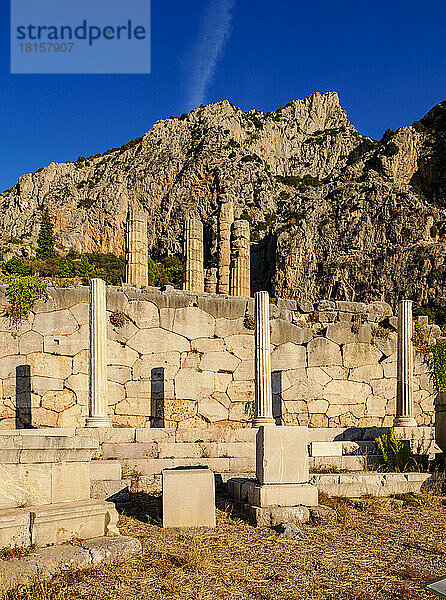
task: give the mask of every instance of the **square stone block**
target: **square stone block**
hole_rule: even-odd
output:
[[[322,456],[342,456],[343,452],[343,446],[342,442],[331,442],[311,442],[311,457]]]
[[[63,543],[75,538],[84,539],[99,537],[106,535],[118,535],[116,524],[118,515],[113,505],[104,501],[92,500],[83,500],[85,501],[53,504],[41,506],[30,507],[32,525],[31,536],[31,543],[40,546]]]
[[[228,495],[233,498],[240,503],[242,501],[241,497],[242,485],[245,483],[246,479],[240,478],[232,478],[227,481],[227,485]]]
[[[25,509],[17,508],[16,509],[6,510],[0,510],[0,548],[11,547],[26,547],[31,544],[30,533],[30,511]]]
[[[268,483],[294,483],[307,482],[309,478],[308,453],[308,428],[300,426],[261,426],[258,431],[256,437],[256,475],[259,482],[263,484]]]
[[[215,503],[215,492],[214,475],[209,469],[197,468],[198,469],[179,468],[162,470],[163,521],[163,527],[216,527]]]
[[[262,485],[254,481],[245,481],[242,486],[241,497],[244,501],[247,501],[250,505],[262,507],[277,506],[287,507],[300,505],[309,506],[318,506],[318,491],[316,487],[308,483],[294,484],[270,484]]]
[[[120,461],[110,460],[93,460],[90,465],[91,471],[91,481],[97,481],[101,480],[104,481],[117,481],[121,480],[122,467]]]
[[[90,496],[91,471],[90,462],[65,462],[52,464],[51,499],[51,503],[68,502],[73,502],[79,500],[88,500]]]

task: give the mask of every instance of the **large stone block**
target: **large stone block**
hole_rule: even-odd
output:
[[[230,335],[225,338],[225,344],[228,351],[233,354],[237,357],[242,360],[254,360],[254,337],[253,333],[251,334],[246,334]]]
[[[271,484],[261,485],[252,481],[248,481],[243,484],[241,495],[251,505],[261,507],[276,506],[287,507],[300,505],[311,506],[316,506],[318,503],[318,491],[316,487],[307,483],[287,484]]]
[[[75,332],[68,335],[55,334],[44,337],[44,352],[47,353],[59,355],[73,356],[82,350],[88,349],[89,345],[89,326],[86,324],[81,326]]]
[[[280,345],[288,342],[292,342],[296,344],[301,344],[306,343],[314,336],[310,328],[304,328],[294,325],[288,321],[281,319],[276,319],[271,322],[271,343],[275,345]]]
[[[291,342],[287,342],[277,347],[271,354],[271,367],[273,371],[293,370],[306,368],[306,351],[304,347]]]
[[[160,320],[158,307],[152,302],[145,300],[140,301],[137,300],[129,302],[127,309],[127,314],[135,323],[141,329],[156,327],[160,326],[159,320]]]
[[[241,361],[236,357],[228,352],[222,351],[220,352],[208,352],[202,358],[199,366],[203,371],[226,372],[231,373],[235,371]]]
[[[342,359],[339,345],[330,340],[320,337],[316,337],[309,342],[307,346],[308,360],[308,367],[319,366],[342,365]]]
[[[341,380],[333,380],[325,386],[323,393],[323,398],[329,401],[330,404],[347,405],[360,403],[364,403],[372,391],[370,385],[363,383]]]
[[[382,352],[377,348],[368,344],[362,343],[352,343],[343,345],[343,358],[345,367],[360,367],[366,365],[372,365],[378,363],[382,356]]]
[[[326,337],[332,341],[339,345],[349,343],[355,342],[357,338],[356,334],[352,330],[351,324],[343,323],[339,322],[329,324],[326,331]]]
[[[191,399],[198,400],[206,398],[210,396],[214,390],[214,373],[210,371],[201,371],[193,369],[188,369],[186,368],[179,371],[174,378],[176,399]]]
[[[204,417],[207,421],[211,422],[215,422],[229,419],[228,418],[228,408],[225,408],[221,403],[216,400],[211,398],[203,400],[199,403],[198,408],[198,414]]]
[[[31,542],[38,546],[42,546],[67,542],[75,538],[80,539],[86,539],[110,535],[119,535],[116,525],[118,517],[116,510],[111,503],[95,500],[85,500],[78,502],[66,502],[36,507],[29,507],[32,517]]]
[[[175,313],[173,325],[173,331],[191,340],[193,339],[205,337],[213,337],[215,326],[215,319],[209,314],[197,307],[189,307],[185,308],[179,308],[175,310]]]
[[[31,523],[30,514],[29,510],[21,508],[0,510],[0,548],[5,548],[26,547],[31,545],[30,529]]]
[[[208,469],[174,469],[172,470],[163,470],[162,475],[163,503],[163,527],[215,527],[216,523],[215,506],[215,488],[213,472]]]
[[[253,523],[259,527],[274,527],[284,523],[297,523],[308,522],[310,517],[310,510],[305,506],[290,506],[286,507],[272,506],[264,507],[252,506],[248,503],[243,506],[244,512]]]
[[[263,484],[270,483],[298,483],[308,481],[308,427],[266,426],[261,426],[258,431],[256,437],[256,475],[259,482]]]
[[[69,310],[61,310],[52,312],[42,313],[36,315],[33,324],[33,330],[44,336],[49,336],[66,335],[74,333],[79,327],[78,323]]]
[[[127,341],[127,345],[141,354],[171,352],[185,352],[190,350],[190,343],[186,337],[160,328],[154,328],[150,329],[143,329],[139,331]],[[115,364],[127,364],[119,362]]]

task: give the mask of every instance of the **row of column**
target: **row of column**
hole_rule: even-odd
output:
[[[90,415],[86,423],[86,427],[111,427],[111,422],[108,416],[107,387],[107,333],[106,310],[106,284],[102,279],[94,278],[90,280],[90,366],[89,370],[90,402]],[[272,408],[271,362],[271,351],[269,313],[269,292],[262,291],[255,293],[255,410],[253,426],[275,424]],[[413,341],[412,301],[404,300],[399,303],[398,310],[397,390],[397,408],[394,426],[405,427],[417,425],[413,416]]]
[[[199,219],[190,216],[186,219],[184,235],[184,289],[191,291],[227,294],[235,296],[250,297],[250,236],[249,223],[245,220],[234,220],[232,201],[224,198],[221,202],[218,220],[218,236],[217,240],[218,268],[210,268],[204,275],[203,224]]]

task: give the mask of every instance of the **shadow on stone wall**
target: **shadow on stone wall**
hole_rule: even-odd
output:
[[[151,369],[151,427],[162,428],[165,426],[165,414],[164,410],[165,400],[165,371],[163,367]]]
[[[282,371],[272,371],[272,382],[273,404],[273,415],[276,421],[277,426],[282,424],[282,414],[283,409],[282,404],[282,392],[283,388],[282,383],[282,379],[283,375]]]
[[[29,365],[20,365],[16,367],[16,428],[21,429],[32,428],[31,399],[31,370]]]

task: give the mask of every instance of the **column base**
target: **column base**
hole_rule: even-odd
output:
[[[267,425],[276,425],[275,419],[272,417],[259,417],[254,419],[252,423],[252,427],[259,427]]]
[[[87,418],[85,425],[85,427],[90,428],[94,427],[99,428],[111,428],[112,424],[111,420],[107,417],[95,416],[97,417],[91,417]]]
[[[394,418],[393,427],[417,427],[417,424],[415,418],[411,416],[398,416]]]

